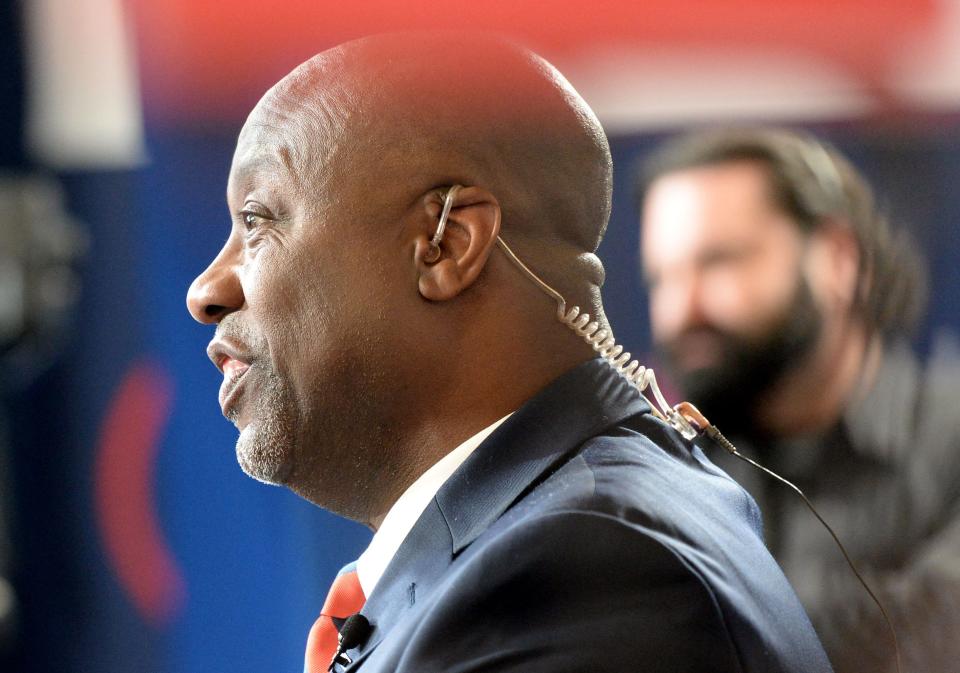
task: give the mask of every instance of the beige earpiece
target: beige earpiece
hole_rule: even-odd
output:
[[[437,230],[431,240],[429,249],[424,256],[424,261],[429,264],[437,261],[440,257],[441,252],[439,245],[442,240],[445,229],[456,193],[462,188],[460,185],[453,185],[448,190],[445,196],[444,203],[440,216]]]

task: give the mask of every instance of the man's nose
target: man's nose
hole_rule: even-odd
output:
[[[708,289],[704,283],[704,279],[698,275],[694,275],[684,286],[683,291],[679,293],[678,300],[679,305],[677,309],[680,317],[680,321],[683,328],[699,327],[707,323],[710,311],[708,294]]]
[[[216,324],[230,313],[241,308],[246,303],[239,277],[237,264],[227,244],[206,270],[193,281],[187,293],[187,307],[194,319],[205,324]]]
[[[701,278],[694,273],[678,278],[674,278],[667,282],[662,283],[653,299],[652,305],[654,329],[663,336],[676,335],[688,329],[702,326],[708,322],[709,308],[706,304],[708,300],[706,289]]]

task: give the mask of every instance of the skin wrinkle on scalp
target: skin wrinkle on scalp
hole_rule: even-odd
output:
[[[342,94],[337,86],[320,88],[311,78],[309,65],[313,59],[273,87],[265,94],[258,108],[269,115],[270,122],[258,122],[250,127],[271,130],[288,141],[280,146],[277,153],[290,176],[295,180],[302,195],[325,191],[337,156],[342,148],[341,138],[345,130],[349,107],[342,105],[335,105],[333,99]]]

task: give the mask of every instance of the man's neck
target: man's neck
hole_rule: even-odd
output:
[[[757,425],[769,436],[783,438],[822,432],[839,421],[848,405],[859,396],[866,393],[872,384],[881,360],[882,343],[879,336],[870,334],[863,322],[851,321],[835,334],[825,334],[819,346],[807,360],[787,374],[765,397],[763,403],[755,414]]]
[[[557,324],[557,331],[567,338],[567,350],[547,349],[552,358],[539,353],[528,353],[511,361],[508,357],[491,358],[491,362],[505,363],[493,368],[489,362],[477,362],[452,378],[455,384],[447,388],[447,392],[431,399],[430,408],[418,414],[422,419],[405,437],[405,472],[380,492],[383,498],[376,513],[366,520],[366,526],[377,531],[389,510],[406,489],[450,451],[491,424],[516,410],[564,372],[591,358],[591,349],[584,344],[578,344],[572,335],[563,334],[561,325]]]

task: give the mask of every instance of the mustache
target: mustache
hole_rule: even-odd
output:
[[[739,340],[733,335],[720,329],[710,326],[699,326],[685,329],[676,335],[658,343],[658,348],[669,354],[677,353],[704,339],[710,339],[719,342],[727,348]]]
[[[217,325],[215,333],[216,338],[221,338],[244,342],[248,341],[250,336],[251,331],[248,326],[243,323],[238,315],[231,313],[223,318]]]
[[[253,358],[265,354],[265,345],[264,340],[261,336],[242,320],[241,316],[235,313],[231,313],[223,318],[218,324],[215,331],[215,339],[230,343],[249,355]]]

